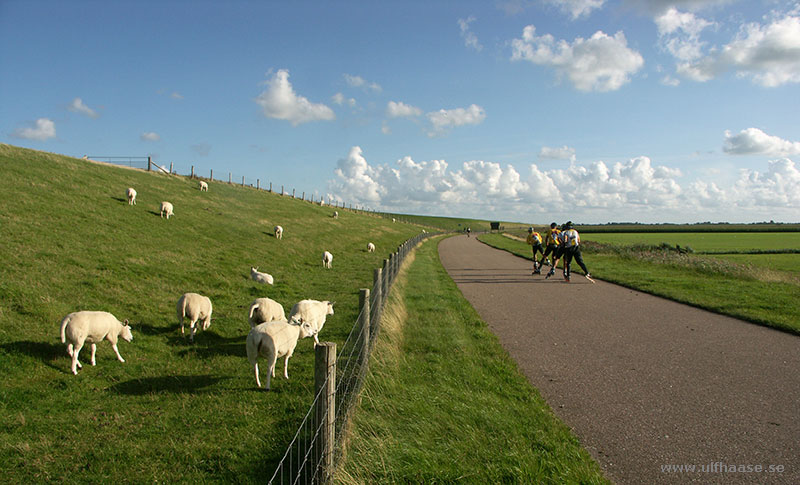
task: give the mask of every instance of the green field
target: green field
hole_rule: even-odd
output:
[[[581,241],[591,241],[600,243],[629,245],[634,244],[648,244],[655,245],[666,243],[672,246],[691,247],[695,252],[706,253],[737,253],[764,251],[775,251],[788,250],[800,253],[800,232],[774,232],[756,233],[752,232],[732,233],[707,232],[681,233],[592,233],[581,231]]]
[[[766,268],[773,271],[781,271],[793,273],[800,278],[800,254],[726,254],[724,255],[712,255],[714,258],[729,261],[736,264],[744,265],[748,265]]]

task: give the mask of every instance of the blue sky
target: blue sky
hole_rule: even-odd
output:
[[[319,2],[89,1],[0,0],[0,142],[74,156],[147,156],[187,174],[192,164],[202,176],[214,169],[215,177],[254,180],[378,210],[510,220],[543,224],[552,221],[600,222],[800,221],[800,2],[779,0],[583,0]]]

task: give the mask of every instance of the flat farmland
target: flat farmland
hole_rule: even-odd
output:
[[[778,251],[789,250],[800,251],[800,232],[733,232],[727,233],[707,232],[681,233],[595,233],[581,232],[582,241],[591,241],[601,243],[624,245],[642,244],[655,245],[667,243],[672,246],[691,247],[695,252],[706,253],[743,253],[755,251]]]
[[[716,259],[721,259],[738,264],[749,264],[775,271],[781,271],[793,273],[800,277],[800,254],[792,254],[780,253],[778,254],[737,254],[711,255]]]

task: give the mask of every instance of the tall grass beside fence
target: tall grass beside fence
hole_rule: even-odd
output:
[[[705,256],[694,255],[656,246],[630,246],[606,245],[586,243],[583,247],[584,260],[590,272],[596,278],[752,322],[800,334],[800,302],[797,297],[800,292],[800,279],[787,273],[761,268],[755,270],[749,266]],[[530,246],[521,241],[498,234],[479,235],[479,240],[496,248],[505,250],[528,260],[532,259]]]

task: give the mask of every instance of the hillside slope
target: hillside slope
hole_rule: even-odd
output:
[[[283,304],[288,313],[293,303],[305,298],[337,301],[320,338],[342,343],[356,319],[359,288],[372,286],[373,271],[403,241],[420,232],[421,227],[340,209],[338,220],[331,217],[333,209],[266,192],[212,181],[208,192],[199,192],[195,180],[103,165],[0,144],[0,317],[0,410],[10,421],[0,428],[0,466],[11,481],[111,482],[262,481],[268,479],[311,401],[313,386],[313,352],[311,339],[300,342],[290,363],[290,381],[283,380],[281,362],[271,393],[258,392],[244,350],[249,303],[265,295]],[[117,362],[107,341],[98,345],[96,367],[90,366],[88,345],[80,354],[84,367],[75,377],[69,371],[69,358],[58,336],[61,317],[76,310],[104,310],[131,322],[135,340],[118,344],[126,363]],[[214,318],[209,331],[199,333],[193,346],[180,335],[174,307],[182,292],[202,292],[213,300]],[[275,286],[258,285],[248,278],[250,265],[275,276]],[[168,221],[158,215],[161,200],[173,202],[176,215]],[[333,270],[324,270],[320,260],[324,249],[334,253]],[[124,194],[129,185],[138,191],[137,205],[128,207]],[[272,237],[275,224],[285,227],[283,241]],[[365,251],[369,240],[378,246],[376,254]]]

